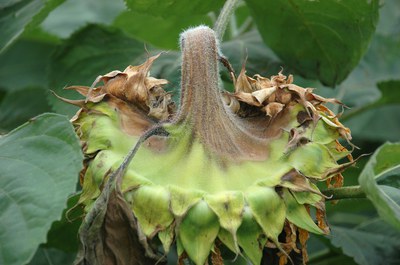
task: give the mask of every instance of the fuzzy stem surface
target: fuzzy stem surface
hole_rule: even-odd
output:
[[[346,186],[348,187],[335,188],[323,190],[322,193],[327,196],[332,198],[326,199],[329,200],[352,199],[361,198],[366,198],[366,195],[360,186]]]
[[[226,29],[231,17],[235,10],[237,6],[239,1],[237,0],[227,0],[224,5],[219,15],[214,27],[218,40],[222,41],[222,39],[226,30]]]

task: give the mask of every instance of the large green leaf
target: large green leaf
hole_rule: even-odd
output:
[[[297,0],[285,0],[281,1],[269,0],[265,1],[257,0],[246,0],[264,40],[285,63],[301,74],[309,78],[318,78],[322,83],[333,86],[343,81],[357,64],[366,50],[375,28],[378,17],[379,0],[349,0],[345,1],[329,0],[319,1]]]
[[[400,136],[398,132],[400,131],[400,119],[399,115],[400,111],[400,106],[384,106],[379,108],[368,110],[359,114],[346,123],[345,121],[345,125],[352,129],[352,133],[353,137],[359,141],[361,140],[376,141],[382,142],[387,141],[400,141]]]
[[[376,34],[371,43],[370,47],[360,63],[351,75],[344,81],[342,85],[345,89],[345,93],[343,100],[346,105],[356,108],[359,108],[372,103],[381,97],[377,87],[378,83],[391,80],[400,80],[400,61],[396,58],[400,58],[400,35],[384,36]],[[357,109],[352,110],[356,111]]]
[[[162,16],[166,17],[175,16],[189,15],[202,14],[207,14],[208,12],[217,10],[222,7],[224,0],[193,0],[189,2],[187,1],[171,0],[167,1],[161,0],[125,0],[126,3],[129,9],[139,12],[149,14],[156,16]]]
[[[339,264],[350,265],[355,265],[358,263],[355,263],[353,259],[340,253],[327,253],[326,255],[320,258],[319,256],[318,259],[314,260],[311,257],[310,260],[307,264],[310,265],[335,265]]]
[[[0,103],[0,131],[9,131],[25,122],[30,118],[37,115],[50,110],[50,106],[48,104],[46,99],[47,91],[41,88],[28,88],[15,91],[10,91],[6,94],[4,98]]]
[[[237,74],[239,73],[243,64],[246,63],[245,67],[248,75],[251,76],[255,74],[260,74],[265,76],[276,75],[284,65],[268,47],[264,44],[258,31],[256,30],[252,30],[232,39],[222,43],[221,48],[222,52],[228,59]],[[285,72],[289,70],[285,66]]]
[[[398,60],[400,53],[400,35],[396,33],[398,27],[393,24],[400,20],[399,1],[385,1],[383,6],[380,10],[380,20],[377,31],[366,54],[351,75],[341,84],[343,95],[342,101],[353,109],[345,112],[342,117],[342,121],[347,120],[345,124],[351,128],[355,139],[360,139],[372,141],[399,141],[400,119],[399,115],[400,107],[400,82],[400,60]]]
[[[377,32],[382,35],[385,36],[392,36],[399,35],[400,33],[400,27],[398,26],[400,23],[400,2],[398,1],[388,1],[388,0],[382,2],[382,6],[380,12],[381,13],[378,26],[377,27]]]
[[[41,247],[39,247],[31,261],[30,261],[28,265],[61,265],[67,265],[72,264],[75,258],[76,254],[74,253],[68,253],[61,251],[57,249],[52,249]]]
[[[378,211],[379,215],[386,221],[393,225],[395,227],[400,230],[400,202],[399,198],[400,190],[386,186],[379,186],[376,181],[391,176],[400,176],[400,143],[386,143],[379,148],[372,156],[364,168],[359,177],[359,181],[362,188],[365,192],[367,196],[372,202]]]
[[[378,84],[379,90],[378,90],[381,94],[380,98],[374,102],[349,111],[347,115],[346,114],[342,117],[346,120],[345,125],[352,129],[352,133],[355,139],[360,139],[376,141],[400,141],[400,134],[398,133],[400,130],[400,78],[399,81],[394,81],[382,82]]]
[[[354,258],[358,265],[375,265],[379,264],[394,265],[400,261],[400,257],[398,251],[400,247],[400,241],[397,239],[400,237],[400,233],[396,231],[386,224],[381,219],[372,219],[353,228],[341,226],[331,226],[331,241],[335,247],[340,247],[345,254]]]
[[[400,80],[400,60],[396,59],[400,57],[400,35],[396,33],[397,23],[395,28],[392,24],[400,20],[399,1],[385,1],[383,6],[380,10],[380,20],[375,35],[372,40],[367,52],[358,65],[351,74],[342,84],[344,91],[342,98],[343,102],[348,106],[352,107],[352,111],[346,111],[344,118],[349,114],[358,111],[358,109],[377,101],[381,95],[378,89],[378,84],[390,80]],[[394,87],[387,95],[391,98],[397,98],[392,92],[396,93]]]
[[[91,25],[72,35],[67,41],[57,49],[51,60],[49,77],[50,83],[49,88],[53,90],[58,94],[64,97],[72,99],[77,97],[76,91],[67,91],[63,90],[64,87],[74,85],[83,85],[90,86],[98,75],[102,75],[114,70],[123,70],[134,61],[134,59],[145,52],[145,48],[143,44],[133,39],[128,37],[118,30]],[[72,115],[77,109],[73,106],[65,103],[51,95],[49,98],[50,103],[55,111],[64,114]]]
[[[61,250],[66,252],[71,253],[77,252],[78,248],[78,231],[81,224],[84,213],[83,212],[83,206],[77,204],[81,193],[77,193],[69,198],[67,202],[67,206],[62,213],[61,220],[54,221],[47,235],[47,242],[42,246],[49,249],[53,248],[54,249]]]
[[[32,27],[39,24],[48,14],[52,10],[60,4],[65,0],[18,0],[11,1],[7,1],[4,3],[0,4],[0,53],[17,38],[24,31],[27,26]]]
[[[1,189],[0,194],[0,264],[18,265],[27,263],[33,256],[39,244],[46,241],[46,235],[53,221],[59,218],[62,211],[65,207],[68,195],[74,192],[79,173],[82,167],[83,158],[78,140],[71,125],[66,117],[55,114],[43,114],[0,138],[0,185]]]
[[[178,16],[170,16],[167,18],[161,16],[157,16],[133,10],[131,11],[127,11],[118,16],[113,24],[118,28],[122,29],[129,35],[160,48],[177,50],[179,47],[179,36],[182,31],[190,27],[202,24],[210,25],[211,23],[210,17],[206,15],[194,15],[185,13]]]
[[[172,1],[152,0],[145,1],[137,0],[125,0],[127,7],[131,10],[121,14],[116,20],[114,24],[117,27],[122,29],[130,35],[149,43],[157,47],[167,49],[179,49],[179,34],[185,29],[203,24],[212,25],[211,19],[208,13],[212,11],[217,11],[223,6],[224,0],[194,0],[189,2],[173,0]]]
[[[115,17],[119,15],[125,9],[124,0],[118,0],[110,1],[108,0],[70,0],[66,1],[51,13],[49,15],[40,26],[46,31],[61,37],[65,38],[69,37],[72,33],[80,28],[85,26],[90,23],[107,24],[105,25],[111,24]]]
[[[35,41],[20,39],[5,52],[0,55],[0,87],[9,90],[14,90],[23,89],[27,87],[44,87],[47,85],[46,72],[47,65],[48,65],[51,53],[54,51],[55,45],[53,44]]]

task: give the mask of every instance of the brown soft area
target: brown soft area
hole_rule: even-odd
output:
[[[137,234],[137,222],[131,210],[119,190],[117,189],[111,191],[108,201],[101,206],[106,209],[99,209],[98,213],[92,221],[80,229],[80,234],[81,246],[74,264],[79,265],[89,264],[96,265],[110,264],[119,265],[143,265],[154,264],[156,261],[150,258]],[[163,261],[158,264],[165,264]]]

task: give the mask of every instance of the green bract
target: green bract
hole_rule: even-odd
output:
[[[181,107],[176,113],[170,94],[161,89],[167,81],[149,77],[149,70],[156,56],[150,58],[141,66],[130,66],[122,72],[116,70],[97,79],[105,84],[93,89],[79,86],[71,87],[86,96],[87,100],[69,101],[82,107],[72,121],[81,140],[86,157],[86,167],[82,173],[83,192],[80,201],[90,213],[94,201],[100,194],[111,172],[117,169],[126,155],[143,133],[155,127],[162,127],[169,136],[150,136],[139,149],[123,177],[120,190],[137,223],[139,237],[148,254],[155,252],[151,243],[159,241],[165,253],[169,253],[172,243],[177,246],[179,257],[185,252],[196,265],[202,265],[221,242],[234,253],[242,253],[254,264],[260,264],[263,247],[275,247],[281,250],[283,262],[287,260],[287,253],[298,250],[295,242],[297,233],[302,237],[300,241],[304,243],[308,232],[323,234],[329,231],[324,221],[324,197],[314,183],[325,180],[335,180],[340,186],[341,177],[340,172],[353,163],[348,151],[338,143],[339,138],[350,140],[350,133],[323,104],[327,102],[341,104],[337,100],[324,98],[312,93],[312,89],[294,86],[292,76],[286,77],[281,73],[268,79],[257,75],[252,78],[246,76],[244,68],[237,77],[231,73],[235,87],[234,94],[219,90],[218,60],[228,63],[220,54],[213,30],[206,27],[198,27],[184,32],[181,37],[183,61],[182,70]],[[310,205],[317,208],[317,225],[307,210]],[[342,165],[336,162],[347,156],[351,161]],[[279,237],[283,231],[287,237],[283,240]]]

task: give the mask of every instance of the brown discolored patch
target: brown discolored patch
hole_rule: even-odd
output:
[[[309,238],[309,233],[308,231],[301,228],[298,228],[299,238],[303,260],[303,264],[306,264],[308,261],[307,245],[307,241]]]
[[[211,252],[211,259],[212,265],[224,265],[223,259],[221,253],[221,252],[217,245],[214,246],[214,251]]]
[[[158,260],[150,258],[145,255],[146,252],[138,238],[136,221],[133,214],[120,192],[114,189],[110,194],[108,199],[99,204],[97,209],[91,211],[95,214],[90,221],[85,220],[80,230],[80,236],[81,246],[76,259],[73,265],[82,265],[86,264],[99,265],[107,264],[120,265],[142,265],[155,264]],[[157,264],[165,264],[163,261]]]
[[[299,111],[297,115],[296,114],[297,121],[301,127],[306,128],[309,126],[310,122],[312,122],[312,118],[309,116],[307,112],[303,111]]]

